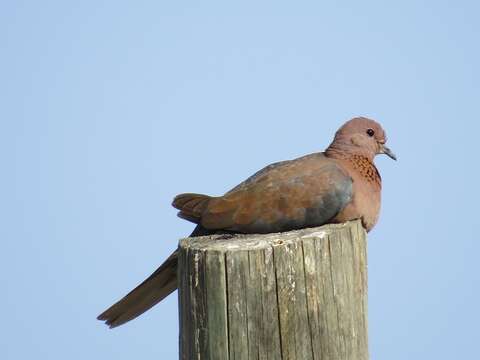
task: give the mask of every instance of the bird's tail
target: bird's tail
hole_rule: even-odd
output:
[[[184,193],[176,196],[173,201],[172,206],[180,210],[178,214],[179,217],[192,222],[199,224],[201,220],[203,213],[207,207],[212,197],[205,195],[201,194],[189,193]]]
[[[123,324],[135,318],[143,313],[165,298],[177,288],[177,274],[178,254],[176,250],[155,272],[123,298],[109,308],[96,318],[103,321],[112,328]]]

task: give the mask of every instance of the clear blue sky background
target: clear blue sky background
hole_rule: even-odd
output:
[[[400,159],[396,163],[383,156],[376,160],[384,179],[383,206],[380,222],[369,237],[369,318],[371,359],[479,359],[479,253],[478,216],[480,65],[480,5],[474,1],[297,1],[187,2],[134,1],[15,1],[0,4],[0,157],[2,169],[0,213],[1,359],[176,359],[178,352],[177,299],[174,295],[137,320],[111,331],[94,317],[153,271],[177,244],[177,240],[191,231],[192,225],[177,218],[169,203],[175,194],[188,191],[221,194],[266,164],[325,149],[338,126],[355,114],[377,118],[389,133],[389,143]]]

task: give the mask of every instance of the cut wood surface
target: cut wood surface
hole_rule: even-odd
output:
[[[368,360],[367,323],[367,281],[366,234],[359,221],[337,224],[282,233],[259,235],[212,236],[188,238],[179,241],[179,304],[180,326],[180,359],[214,359],[223,360],[264,359],[299,360]]]

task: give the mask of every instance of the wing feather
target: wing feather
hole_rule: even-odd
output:
[[[271,165],[263,169],[221,197],[212,198],[201,217],[201,225],[208,229],[223,229],[248,233],[267,233],[321,225],[332,219],[352,200],[352,180],[341,166],[319,153],[297,159]]]

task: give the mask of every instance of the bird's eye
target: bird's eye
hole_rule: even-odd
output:
[[[368,136],[373,137],[375,133],[373,129],[369,129],[365,132],[367,132]]]

